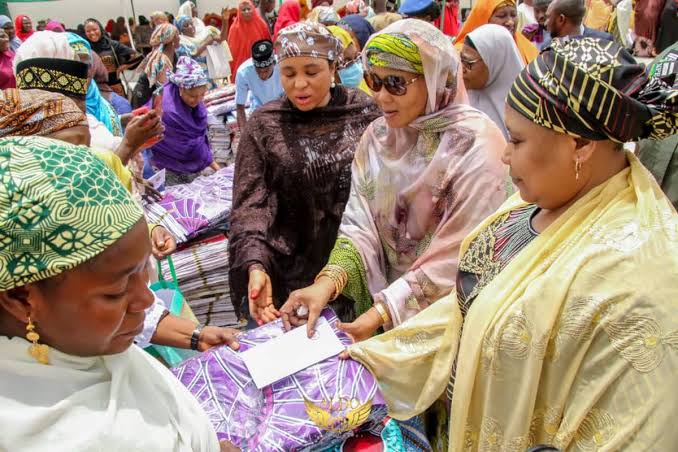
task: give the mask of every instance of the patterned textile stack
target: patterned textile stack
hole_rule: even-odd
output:
[[[227,165],[233,161],[233,151],[231,145],[231,129],[225,122],[226,118],[221,116],[218,117],[208,113],[208,141],[215,161],[220,164],[225,164]]]
[[[211,175],[199,177],[189,184],[167,187],[164,198],[156,204],[146,204],[144,208],[148,221],[155,224],[162,224],[174,235],[178,243],[184,243],[199,236],[204,236],[226,231],[228,226],[228,219],[232,206],[232,196],[234,172],[234,166],[229,166]]]
[[[210,91],[205,97],[204,101],[208,112],[214,116],[218,116],[227,114],[236,110],[235,95],[235,85],[227,85],[227,86]]]
[[[221,234],[202,241],[196,242],[172,255],[180,289],[201,325],[228,326],[239,326],[238,317],[231,302],[228,273],[228,240]],[[171,280],[169,268],[165,265],[162,269],[165,280]]]

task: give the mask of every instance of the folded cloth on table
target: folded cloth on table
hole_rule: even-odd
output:
[[[362,364],[352,360],[341,360],[336,356],[323,361],[260,390],[256,387],[239,353],[283,334],[282,322],[278,320],[243,334],[238,338],[241,346],[237,353],[226,346],[211,350],[187,361],[175,369],[174,373],[197,399],[210,418],[220,440],[227,440],[244,450],[252,452],[275,451],[302,451],[321,450],[341,444],[361,432],[385,428],[386,406],[374,378]],[[350,345],[351,339],[337,328],[338,319],[330,309],[325,309],[322,314],[344,345]]]

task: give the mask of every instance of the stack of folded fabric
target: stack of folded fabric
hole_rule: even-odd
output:
[[[175,237],[178,243],[183,243],[200,236],[204,236],[226,231],[232,206],[232,196],[234,172],[234,166],[229,166],[211,175],[199,177],[189,184],[177,185],[168,187],[162,200],[155,204],[145,204],[145,210],[148,221],[153,224],[160,224],[166,227]]]
[[[210,91],[205,97],[204,101],[208,112],[214,116],[218,116],[227,114],[236,110],[235,93],[235,85],[227,85],[227,86]]]
[[[193,244],[174,253],[172,257],[180,289],[196,317],[202,325],[227,326],[239,326],[238,318],[230,298],[228,255],[228,240],[222,235],[218,235]],[[167,264],[162,266],[163,277],[167,280],[172,280]]]
[[[231,128],[225,124],[225,118],[220,116],[218,117],[208,113],[208,141],[215,161],[220,164],[228,164],[233,160],[233,156],[231,146]]]

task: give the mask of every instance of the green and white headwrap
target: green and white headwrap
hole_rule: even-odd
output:
[[[368,43],[365,50],[366,54],[366,59],[368,66],[380,67],[403,71],[418,74],[424,74],[423,64],[419,48],[408,36],[400,33],[382,33],[372,37]]]
[[[110,169],[87,148],[41,137],[11,137],[0,139],[0,292],[49,278],[73,268],[91,259],[113,244],[132,228],[143,216],[141,209]]]

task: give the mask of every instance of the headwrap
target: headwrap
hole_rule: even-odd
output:
[[[169,78],[172,83],[180,88],[189,89],[209,84],[207,76],[201,65],[189,57],[181,56],[177,63],[175,72],[169,75]]]
[[[182,16],[178,16],[175,20],[176,27],[179,31],[179,32],[183,34],[182,30],[185,24],[191,22],[192,24],[192,17],[191,17],[183,15]]]
[[[325,25],[330,24],[335,24],[339,22],[340,18],[338,14],[334,8],[327,6],[316,6],[310,13],[307,18],[307,21],[321,23]]]
[[[8,16],[4,15],[0,15],[0,28],[4,28],[8,23],[12,23],[12,21]]]
[[[368,7],[364,1],[365,0],[349,0],[345,6],[346,14],[351,15],[358,14],[362,16],[367,16],[368,12]]]
[[[328,26],[327,28],[332,34],[334,36],[339,39],[344,50],[354,43],[352,36],[344,28],[337,26]]]
[[[51,58],[69,60],[79,60],[73,49],[69,44],[69,37],[64,33],[57,33],[49,31],[36,32],[23,43],[16,53],[14,61],[15,72],[17,67],[22,61],[35,58]]]
[[[62,24],[54,20],[49,20],[46,25],[45,28],[46,31],[61,32],[61,33],[65,32],[65,30]]]
[[[10,137],[0,140],[0,166],[3,170],[3,180],[10,181],[0,193],[0,291],[5,291],[54,276],[76,267],[98,255],[127,233],[143,216],[141,209],[110,169],[86,147],[40,137]]]
[[[324,26],[318,23],[304,22],[300,22],[283,29],[279,34],[275,44],[276,52],[280,62],[287,58],[300,57],[310,57],[314,58],[325,59],[331,62],[336,61],[340,63],[343,58],[343,50],[340,41]]]
[[[177,28],[173,25],[169,24],[161,24],[156,27],[151,36],[150,44],[153,49],[140,66],[138,70],[146,73],[150,86],[154,85],[158,79],[159,74],[163,71],[166,72],[171,72],[172,68],[172,61],[164,54],[165,46],[173,43],[179,33]]]
[[[376,33],[381,31],[390,25],[398,21],[403,19],[403,17],[396,13],[388,12],[386,13],[381,13],[369,20]]]
[[[367,66],[383,67],[418,74],[424,74],[424,70],[420,52],[417,45],[405,34],[397,33],[382,33],[373,37],[369,42],[364,52]]]
[[[269,40],[261,40],[254,43],[252,47],[252,55],[253,65],[257,68],[265,68],[275,64],[275,56],[273,52],[273,43]]]
[[[31,19],[26,15],[19,15],[15,17],[14,23],[15,25],[15,30],[17,37],[23,41],[25,41],[35,33],[33,29],[27,32],[23,32],[23,18],[27,18]]]
[[[150,14],[150,18],[153,23],[155,20],[155,19],[163,17],[166,22],[169,20],[165,12],[161,11],[155,11]]]
[[[34,58],[23,61],[17,66],[16,73],[17,87],[20,89],[39,89],[47,91],[60,93],[85,100],[88,87],[88,65],[79,61],[49,58]]]
[[[635,141],[642,138],[661,139],[678,132],[678,89],[655,82],[649,82],[643,66],[639,65],[626,50],[614,42],[593,38],[565,39],[554,40],[535,61],[523,70],[511,88],[507,100],[510,107],[537,124],[563,134],[594,140],[610,140],[620,143]]]
[[[7,89],[0,94],[0,137],[11,136],[27,136],[34,135],[43,136],[79,125],[88,126],[86,116],[73,100],[61,94],[38,90],[29,90]]]
[[[189,0],[182,3],[178,11],[177,17],[178,16],[188,16],[192,18],[193,16],[192,17],[193,8],[197,6],[194,2]]]
[[[369,39],[375,32],[374,28],[372,26],[362,15],[346,15],[338,24],[339,26],[354,33],[358,39],[359,51],[363,49]]]

